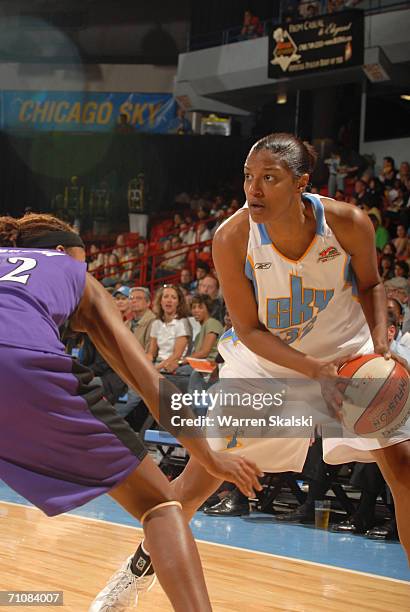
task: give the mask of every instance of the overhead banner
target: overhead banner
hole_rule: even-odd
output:
[[[20,130],[24,129],[48,131],[84,131],[101,132],[116,131],[126,133],[135,131],[157,133],[172,132],[176,114],[176,102],[171,94],[108,93],[47,91],[43,92],[17,91],[4,91],[1,95],[2,108],[1,117],[2,130]]]
[[[269,37],[268,77],[278,79],[295,75],[301,76],[313,72],[320,72],[355,66],[363,64],[364,52],[364,17],[362,11],[352,10],[293,22],[274,27]]]

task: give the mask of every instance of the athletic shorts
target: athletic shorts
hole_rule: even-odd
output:
[[[221,428],[216,425],[207,429],[208,442],[213,450],[231,452],[246,457],[255,462],[261,470],[268,472],[302,471],[310,445],[310,437],[314,438],[314,429],[310,433],[305,429],[302,437],[295,436],[295,430],[290,431],[285,428],[276,429],[274,435],[265,436],[263,431],[257,433],[257,437],[241,436],[241,432],[232,427]],[[320,428],[323,438],[323,458],[327,464],[341,464],[355,461],[360,462],[371,462],[376,461],[372,452],[410,439],[410,419],[389,438],[363,438],[347,432],[340,425],[336,427],[337,434],[335,436],[335,421],[330,416],[323,399],[319,383],[310,380],[306,390],[305,407],[300,408],[299,415],[303,412],[315,415],[315,422],[320,424]],[[256,363],[250,351],[241,342],[230,345],[221,352],[225,360],[220,372],[220,382],[213,388],[208,389],[208,393],[218,391],[218,386],[223,385],[224,379],[228,379],[229,391],[240,393],[260,391],[264,390],[262,379],[273,380],[273,375],[265,370]],[[225,408],[217,405],[213,414],[233,413],[232,407]],[[370,341],[357,352],[364,354],[372,352],[374,347]],[[278,408],[277,415],[289,418],[290,414],[283,414]],[[292,405],[289,412],[295,412]],[[278,390],[282,387],[278,383]]]
[[[0,345],[0,479],[51,517],[82,505],[118,485],[140,464],[147,452],[137,435],[103,396],[102,387],[92,383],[93,373],[67,355],[61,355]]]

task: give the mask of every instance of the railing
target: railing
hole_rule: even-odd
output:
[[[410,7],[410,0],[345,0],[344,4],[339,6],[334,0],[307,0],[299,3],[297,9],[298,13],[293,11],[292,16],[292,20],[303,19],[308,17],[308,7],[313,7],[314,14],[310,16],[314,17],[331,12],[338,12],[355,8],[363,10],[367,14],[375,14],[388,11],[405,9]],[[249,39],[267,36],[272,26],[282,23],[286,18],[290,18],[291,14],[288,9],[289,3],[287,0],[281,0],[278,16],[273,18],[261,21],[259,34],[248,38],[241,35],[242,25],[238,25],[219,31],[210,32],[193,37],[188,43],[187,51],[191,51],[229,44]],[[331,6],[337,6],[337,10],[329,10]]]
[[[189,245],[184,244],[180,247],[164,252],[159,249],[145,254],[140,257],[131,258],[115,264],[103,264],[91,272],[98,280],[105,281],[106,286],[112,286],[120,282],[125,285],[142,286],[149,288],[152,296],[156,289],[165,283],[179,283],[180,270],[170,270],[169,274],[163,274],[160,264],[168,259],[173,259],[176,255],[180,255],[182,251],[186,253],[185,260],[183,268],[187,268],[194,273],[200,252],[203,252],[206,247],[210,248],[212,240],[208,240]],[[115,247],[108,249],[104,249],[95,254],[112,254],[113,250],[124,247]],[[112,278],[112,284],[108,281]],[[159,269],[161,272],[158,277]]]
[[[114,264],[104,263],[90,272],[100,281],[104,280],[107,286],[112,286],[118,282],[127,285],[148,287],[153,295],[157,287],[166,283],[179,282],[179,269],[177,274],[172,270],[168,276],[162,270],[159,277],[160,263],[179,255],[183,250],[186,254],[184,268],[188,268],[194,275],[199,254],[207,246],[210,254],[212,240],[198,241],[193,244],[182,243],[179,247],[165,252],[158,247],[159,239],[151,250],[149,241],[139,238],[136,242],[145,244],[146,254],[130,258],[127,257],[129,245],[114,245],[110,247],[99,249],[92,254],[87,249],[88,261],[93,257],[117,255],[118,250],[123,254],[119,255],[120,262]],[[187,230],[198,231],[200,225],[207,226],[211,223],[215,224],[223,219],[213,216],[195,222],[187,226]],[[169,239],[179,234],[178,228],[173,228],[161,239]],[[92,244],[93,242],[90,238],[87,243]],[[111,284],[108,279],[112,279]]]

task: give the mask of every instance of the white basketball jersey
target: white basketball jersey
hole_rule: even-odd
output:
[[[326,222],[324,206],[319,195],[303,194],[304,199],[311,203],[316,220],[316,234],[304,254],[297,260],[289,259],[277,250],[270,239],[265,225],[256,223],[249,217],[250,229],[245,274],[253,284],[260,322],[273,334],[278,336],[291,347],[314,357],[331,360],[336,357],[355,352],[371,347],[371,336],[363,311],[357,298],[357,289],[349,255],[344,251],[333,232]],[[270,375],[289,373],[289,371],[253,353],[240,342],[234,331],[230,329],[222,337],[218,348],[228,365],[239,359],[253,365]],[[250,375],[250,368],[246,367],[242,375]]]

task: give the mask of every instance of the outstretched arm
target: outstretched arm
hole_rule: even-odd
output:
[[[73,330],[86,332],[102,356],[124,381],[141,395],[156,420],[175,435],[175,430],[171,423],[172,412],[170,398],[173,393],[182,394],[156,370],[131,332],[124,324],[112,298],[97,280],[87,273],[85,290],[79,306],[71,321]],[[256,475],[260,472],[252,462],[227,454],[216,453],[211,450],[206,440],[200,437],[188,437],[182,434],[177,436],[182,445],[214,476],[234,482],[248,496],[254,488],[260,490]],[[160,380],[164,386],[164,394],[167,400],[162,402],[160,415]],[[184,408],[178,413],[184,417],[195,417],[188,408]]]

